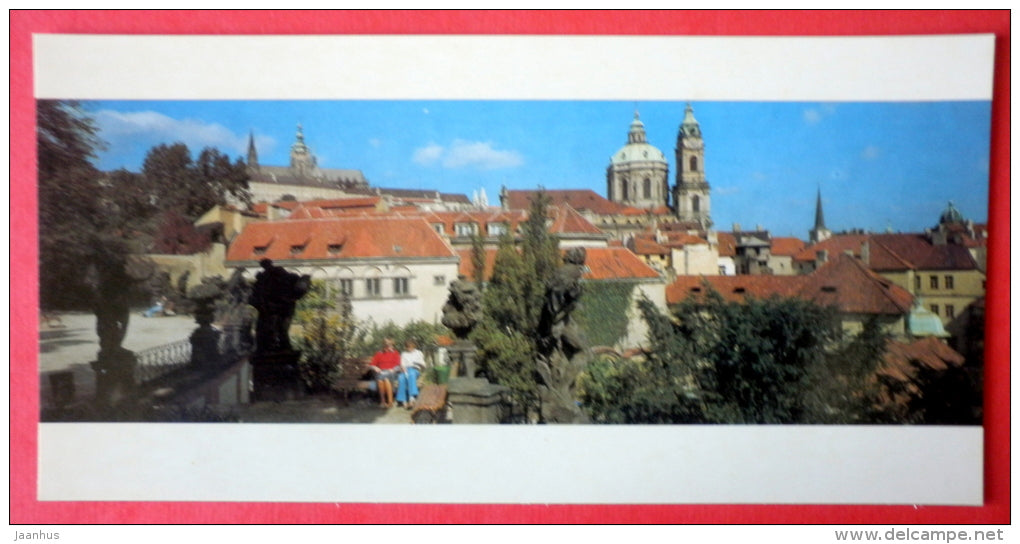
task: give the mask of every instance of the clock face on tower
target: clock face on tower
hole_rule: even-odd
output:
[[[686,149],[703,149],[703,142],[699,139],[697,140],[684,140],[683,144]]]

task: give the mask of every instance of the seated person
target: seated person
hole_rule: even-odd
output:
[[[394,341],[389,338],[385,338],[383,349],[375,353],[370,364],[374,372],[380,399],[380,406],[385,407],[392,407],[394,402],[394,395],[392,383],[391,381],[399,371],[400,361],[400,354],[394,347]]]
[[[426,364],[422,352],[418,350],[415,341],[407,340],[404,351],[400,354],[400,367],[401,371],[398,377],[398,387],[396,400],[399,404],[404,405],[409,409],[413,408],[414,402],[419,393],[417,383],[418,377],[425,368]]]

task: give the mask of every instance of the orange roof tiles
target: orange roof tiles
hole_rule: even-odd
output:
[[[882,366],[876,373],[890,377],[902,382],[906,382],[915,379],[919,366],[938,371],[946,370],[951,367],[958,367],[963,365],[965,360],[963,356],[935,337],[927,337],[907,344],[901,342],[891,341],[887,343],[885,352],[882,357]]]
[[[797,261],[815,261],[819,250],[826,250],[830,259],[836,255],[844,253],[848,251],[856,256],[860,256],[861,245],[871,236],[867,234],[837,234],[828,239],[818,243],[807,246],[794,257]]]
[[[625,207],[611,201],[589,189],[575,189],[573,190],[546,190],[545,193],[554,205],[568,204],[577,210],[588,211],[602,215],[621,214]],[[517,190],[509,190],[507,206],[513,209],[528,209],[531,203],[530,199],[539,191]]]
[[[588,271],[583,275],[583,279],[596,280],[641,279],[658,279],[660,275],[629,250],[625,248],[608,247],[604,248],[591,248],[585,248],[586,252],[585,265]]]
[[[771,252],[773,255],[784,256],[795,256],[802,252],[805,246],[805,241],[792,237],[773,237],[772,240]]]
[[[226,261],[256,261],[266,257],[275,261],[348,259],[355,258],[410,258],[455,257],[452,248],[422,218],[382,217],[338,217],[334,218],[308,220],[266,221],[249,223],[233,242],[227,252]]]
[[[668,304],[679,303],[691,294],[702,294],[705,280],[728,301],[742,301],[745,297],[766,298],[771,296],[794,297],[812,301],[823,306],[834,306],[844,313],[891,315],[899,315],[909,313],[914,297],[905,290],[871,271],[858,259],[845,255],[840,255],[812,274],[800,276],[682,276],[667,287],[666,294]]]

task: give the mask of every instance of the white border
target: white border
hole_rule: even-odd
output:
[[[99,99],[321,99],[399,99],[418,98],[463,99],[748,100],[983,100],[991,98],[994,35],[981,35],[846,38],[670,37],[444,36],[155,36],[107,36],[34,34],[36,98]]]
[[[39,425],[39,500],[163,500],[484,503],[699,503],[982,504],[983,430],[979,427],[670,426],[654,427],[563,427],[310,425],[45,424]],[[132,99],[466,98],[680,100],[990,100],[994,36],[858,38],[420,37],[212,37],[35,35],[35,93],[38,98]]]

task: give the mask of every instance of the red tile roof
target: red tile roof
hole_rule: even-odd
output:
[[[630,248],[636,255],[668,255],[671,250],[667,247],[645,237],[635,237],[629,242]]]
[[[409,258],[452,257],[456,255],[448,244],[422,218],[386,217],[337,217],[311,220],[265,221],[249,223],[233,242],[228,250],[226,260],[230,262],[256,261],[266,257],[275,261],[302,260],[323,260],[365,258]]]
[[[910,293],[868,269],[860,260],[846,255],[840,255],[812,274],[800,276],[755,276],[751,275],[729,276],[682,276],[667,287],[666,294],[668,304],[679,303],[692,293],[703,294],[705,280],[728,301],[741,301],[748,295],[760,299],[773,296],[802,298],[824,306],[834,306],[844,313],[890,315],[901,315],[910,312],[913,299]]]
[[[585,265],[588,271],[583,275],[583,279],[592,280],[659,279],[659,274],[649,267],[628,249],[620,247],[605,248],[585,247],[586,255]],[[473,277],[474,268],[471,259],[471,249],[457,250],[460,260],[459,273],[469,278]],[[488,280],[491,276],[498,249],[486,249],[484,279]]]
[[[907,344],[902,342],[890,341],[887,345],[878,374],[887,376],[903,382],[911,381],[915,378],[919,367],[924,367],[931,370],[942,371],[954,367],[962,366],[965,360],[963,356],[935,337],[927,337]]]
[[[796,261],[814,262],[816,259],[818,251],[822,250],[826,250],[830,259],[836,255],[845,253],[848,251],[856,256],[860,256],[861,245],[871,236],[867,234],[837,234],[828,239],[818,243],[807,246],[794,257]]]
[[[951,270],[976,269],[977,265],[969,251],[965,246],[953,244],[936,245],[931,243],[924,234],[873,234],[869,240],[870,259],[869,264],[874,270],[904,270],[908,269],[937,270]]]
[[[594,280],[647,279],[657,279],[661,276],[646,264],[632,252],[625,248],[609,247],[603,248],[585,247],[586,253],[585,267],[589,270],[583,275],[583,279]]]
[[[554,205],[568,204],[577,210],[590,212],[601,215],[612,215],[622,213],[626,207],[613,202],[589,189],[575,189],[573,190],[546,190],[545,193]],[[528,209],[534,196],[539,191],[517,190],[509,190],[507,207],[514,209]]]
[[[811,274],[795,277],[804,279],[799,291],[799,296],[825,306],[834,305],[845,313],[895,315],[908,313],[912,307],[913,297],[909,292],[870,270],[862,261],[849,255],[841,254]]]
[[[720,257],[736,257],[736,238],[732,233],[726,232],[717,232],[717,246]]]
[[[792,237],[772,237],[771,254],[779,256],[795,256],[802,252],[805,246],[805,241]]]

